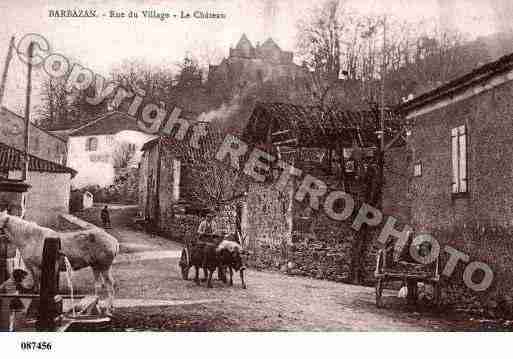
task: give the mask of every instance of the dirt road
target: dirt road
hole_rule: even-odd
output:
[[[178,255],[182,245],[160,237],[152,237],[131,227],[131,217],[135,215],[136,208],[131,207],[118,207],[111,210],[113,228],[110,232],[119,238],[121,246],[121,253],[114,267],[117,291],[115,315],[111,323],[99,330],[120,331],[155,330],[170,331],[372,331],[412,331],[509,329],[501,323],[464,318],[430,313],[420,313],[404,306],[399,299],[391,296],[386,301],[386,309],[377,309],[374,304],[374,289],[302,277],[294,277],[272,272],[247,271],[248,290],[242,289],[237,275],[234,287],[229,287],[218,281],[214,281],[214,288],[208,290],[203,282],[200,287],[191,281],[182,281],[178,266]],[[90,293],[93,287],[92,278],[89,268],[75,273],[75,281],[79,292]],[[81,218],[98,223],[98,208],[81,214]]]

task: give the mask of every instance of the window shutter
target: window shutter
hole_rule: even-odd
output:
[[[452,163],[452,191],[453,193],[457,193],[459,188],[459,184],[458,177],[459,179],[458,157],[459,153],[458,148],[458,129],[454,128],[451,133],[451,137],[452,143],[451,147]]]
[[[459,187],[460,192],[467,192],[467,157],[466,130],[465,126],[461,126],[458,128],[459,146],[459,169],[460,189]]]
[[[180,190],[181,164],[179,160],[174,159],[172,160],[173,176],[173,197],[175,201],[178,201],[180,197]]]

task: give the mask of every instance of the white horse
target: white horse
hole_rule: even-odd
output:
[[[107,310],[112,309],[114,294],[114,282],[111,272],[111,266],[119,250],[119,244],[116,238],[99,228],[95,229],[71,232],[57,232],[49,228],[43,227],[35,223],[24,220],[19,217],[10,215],[4,210],[0,215],[0,228],[4,230],[12,244],[18,248],[27,267],[33,277],[35,288],[38,288],[40,278],[43,248],[45,238],[52,237],[59,238],[61,242],[61,251],[68,259],[74,271],[91,266],[94,276],[94,285],[95,295],[99,295],[102,285],[102,277],[108,293],[108,303]]]

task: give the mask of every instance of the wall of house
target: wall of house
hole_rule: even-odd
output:
[[[70,182],[72,176],[68,173],[53,173],[29,171],[27,175],[27,183],[31,186],[24,195],[25,209],[25,219],[35,222],[43,226],[52,226],[57,223],[59,215],[65,213],[69,213],[69,206],[71,190]],[[9,176],[21,176],[20,171],[11,171]]]
[[[112,184],[114,177],[114,170],[112,162],[112,154],[115,144],[115,138],[111,135],[96,135],[94,136],[85,136],[69,137],[68,142],[68,160],[67,165],[78,172],[72,182],[73,188],[80,188],[89,185],[95,185],[106,186]],[[96,151],[87,151],[86,146],[87,140],[93,137],[97,139],[98,145]]]
[[[411,208],[409,188],[413,173],[413,169],[411,161],[412,157],[411,151],[409,145],[396,148],[392,148],[386,152],[385,157],[384,175],[385,179],[383,189],[383,214],[386,216],[391,216],[395,218],[402,224],[410,224],[411,218]]]
[[[429,230],[474,222],[504,226],[513,225],[513,192],[510,187],[513,182],[513,137],[513,123],[511,119],[513,112],[513,82],[509,82],[484,93],[423,115],[416,118],[416,125],[413,130],[411,140],[413,155],[412,162],[421,161],[423,169],[422,177],[412,178],[412,221],[419,230]],[[466,125],[469,134],[468,157],[469,194],[458,199],[451,194],[452,173],[451,168],[451,129],[460,125]]]
[[[483,293],[470,292],[463,287],[461,273],[463,266],[459,265],[455,273],[450,279],[456,289],[451,292],[457,300],[464,302],[473,301],[476,296],[485,301],[491,296],[510,294],[513,289],[513,266],[511,236],[513,225],[513,191],[511,186],[513,182],[513,123],[511,119],[513,115],[513,82],[508,82],[478,95],[422,115],[415,118],[415,124],[410,141],[412,149],[412,162],[422,162],[422,176],[412,178],[410,188],[412,206],[411,211],[412,224],[418,232],[430,232],[443,245],[447,244],[469,255],[471,261],[478,260],[490,265],[495,275],[493,287]],[[451,129],[465,124],[469,134],[467,147],[469,187],[468,194],[458,197],[453,196],[451,192],[452,173],[451,168]],[[447,260],[446,256],[442,256],[443,263]]]
[[[139,208],[143,216],[150,216],[153,220],[155,217],[157,203],[156,200],[156,182],[158,158],[158,150],[159,146],[155,145],[144,152],[139,165],[140,166],[139,177],[139,194],[138,198]],[[165,177],[161,175],[161,180],[165,181]]]
[[[29,153],[37,157],[57,163],[65,164],[67,148],[66,141],[43,130],[32,124],[31,123],[29,134]],[[24,150],[24,118],[23,118],[4,108],[0,108],[0,122],[2,125],[0,128],[0,141],[19,150]]]
[[[169,150],[164,147],[162,151],[161,163],[160,182],[159,196],[160,204],[160,220],[159,227],[161,230],[170,234],[177,231],[175,223],[176,219],[174,218],[175,206],[174,206],[179,199],[175,198],[174,191],[175,184],[176,184],[174,164],[176,165],[173,154]]]
[[[134,145],[134,153],[127,167],[136,166],[140,161],[142,144],[152,137],[135,131],[121,131],[116,134],[108,135],[70,136],[68,140],[68,154],[67,165],[78,172],[72,182],[73,188],[80,188],[89,185],[98,185],[104,187],[112,184],[117,174],[114,164],[115,151],[120,143],[126,142]],[[96,150],[92,151],[86,150],[87,141],[91,138],[95,138],[98,142]]]

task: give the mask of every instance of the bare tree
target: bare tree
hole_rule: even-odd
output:
[[[62,79],[45,78],[41,85],[41,104],[38,109],[37,117],[37,122],[41,127],[52,129],[61,127],[66,125],[66,122],[71,111],[71,101],[68,94],[65,89],[65,84]]]
[[[231,167],[213,161],[209,162],[196,163],[190,167],[190,177],[188,178],[192,183],[189,195],[193,201],[200,204],[205,207],[213,209],[219,208],[231,202],[241,196],[243,192],[243,188],[241,184],[241,178],[239,172]]]
[[[117,142],[115,147],[112,153],[112,157],[113,163],[114,168],[127,168],[131,161],[135,155],[135,148],[134,144],[124,141],[120,141],[122,142]]]
[[[314,10],[313,15],[309,18],[298,23],[298,47],[301,55],[305,56],[305,63],[312,71],[312,100],[317,104],[324,105],[330,92],[339,78],[341,67],[340,63],[341,55],[341,35],[344,30],[344,23],[339,21],[344,11],[342,4],[339,0],[329,0],[323,5]]]
[[[144,92],[144,97],[148,102],[158,103],[161,101],[165,102],[172,98],[172,89],[175,82],[174,77],[174,72],[167,68],[156,66],[152,66],[148,64],[143,60],[139,59],[128,59],[123,61],[120,65],[113,67],[111,71],[111,76],[112,80],[118,83],[127,89],[133,92],[138,93]]]

